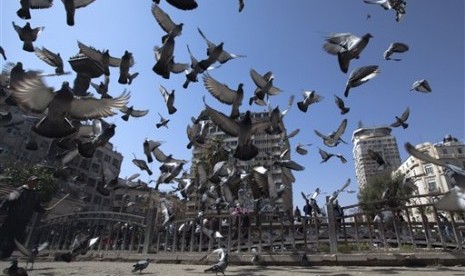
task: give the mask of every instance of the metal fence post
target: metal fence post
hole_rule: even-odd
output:
[[[330,247],[330,253],[335,254],[333,253],[338,253],[337,245],[337,241],[336,226],[334,212],[333,202],[327,198],[327,209],[328,227],[328,231]]]

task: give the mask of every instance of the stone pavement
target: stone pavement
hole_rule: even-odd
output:
[[[461,266],[440,266],[412,267],[362,266],[310,266],[306,267],[298,266],[253,266],[249,265],[241,266],[229,265],[225,271],[225,275],[230,276],[248,275],[259,276],[291,275],[294,276],[322,275],[327,276],[331,275],[336,276],[369,275],[410,275],[414,276],[447,275],[465,275],[465,267]],[[62,276],[81,275],[110,276],[139,275],[130,271],[134,262],[84,261],[78,261],[69,263],[46,261],[36,261],[33,270],[28,270],[28,276]],[[159,263],[153,263],[149,264],[148,268],[142,272],[142,275],[160,275],[164,276],[179,275],[216,275],[213,273],[207,274],[203,271],[215,262],[213,259],[202,265],[175,264]],[[5,261],[0,261],[0,271],[9,266],[9,262]],[[25,263],[22,259],[19,266],[24,267]]]

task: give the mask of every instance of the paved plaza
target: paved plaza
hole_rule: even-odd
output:
[[[351,266],[311,266],[307,267],[295,266],[236,266],[230,265],[226,270],[225,275],[231,276],[248,275],[260,276],[289,275],[295,276],[322,275],[326,276],[333,275],[343,276],[362,275],[416,275],[420,276],[437,275],[465,275],[465,267],[461,266],[438,266],[416,267],[384,267],[379,266],[375,267]],[[61,276],[80,275],[111,276],[138,275],[138,273],[131,272],[133,262],[116,262],[80,261],[68,263],[60,262],[39,261],[35,263],[33,270],[28,270],[28,275],[33,276]],[[214,274],[207,274],[203,271],[213,263],[213,260],[203,265],[152,263],[142,273],[142,275],[160,275],[164,276],[179,275],[216,275]],[[9,262],[5,261],[0,261],[1,272],[5,268],[9,266]],[[20,266],[24,266],[25,262],[21,260]]]

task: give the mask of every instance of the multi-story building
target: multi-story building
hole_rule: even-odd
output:
[[[444,168],[431,163],[428,163],[413,156],[409,156],[402,164],[397,171],[403,174],[413,182],[417,189],[414,193],[419,194],[434,194],[447,192],[453,185]],[[444,138],[442,142],[432,144],[429,142],[422,143],[415,146],[415,148],[424,153],[431,156],[436,159],[442,160],[450,164],[463,168],[465,168],[465,144],[453,137],[449,135]],[[418,198],[419,203],[424,204],[434,202],[435,196],[427,197]]]
[[[353,154],[355,165],[355,170],[358,183],[360,189],[363,189],[374,175],[380,173],[380,167],[376,161],[368,156],[368,150],[371,150],[377,153],[382,157],[386,164],[383,169],[395,170],[400,166],[401,162],[397,143],[395,137],[391,135],[391,128],[385,126],[383,127],[359,128],[354,131],[352,136],[353,150]]]
[[[295,180],[291,170],[274,165],[271,165],[273,159],[279,159],[280,154],[286,149],[289,149],[289,141],[282,138],[286,136],[286,131],[284,125],[280,125],[284,132],[277,134],[269,134],[265,132],[255,134],[252,138],[254,144],[259,150],[259,154],[251,160],[247,161],[242,161],[238,160],[236,165],[238,169],[248,170],[253,166],[263,166],[269,168],[276,186],[279,187],[282,183],[286,187],[285,191],[279,199],[275,202],[280,211],[292,211],[293,207],[292,196],[292,184]],[[226,134],[210,120],[208,123],[209,127],[207,137],[207,139],[220,139],[224,146],[234,150],[237,145],[237,137],[232,137]],[[258,112],[251,114],[254,121],[269,120],[270,116],[269,112]],[[193,160],[198,160],[204,149],[201,147],[194,147],[193,152]],[[187,202],[187,212],[195,212],[196,206],[195,199]],[[284,156],[285,159],[290,159],[290,150]],[[252,209],[254,206],[244,206]],[[191,169],[195,170],[195,163]]]

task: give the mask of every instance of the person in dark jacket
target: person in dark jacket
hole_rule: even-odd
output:
[[[0,211],[6,210],[7,215],[0,229],[0,259],[2,259],[10,257],[15,248],[14,238],[15,239],[21,242],[26,228],[34,212],[42,213],[46,212],[41,203],[40,195],[36,190],[38,184],[39,178],[35,176],[32,176],[27,179],[27,183],[9,194],[6,200],[1,205]]]

